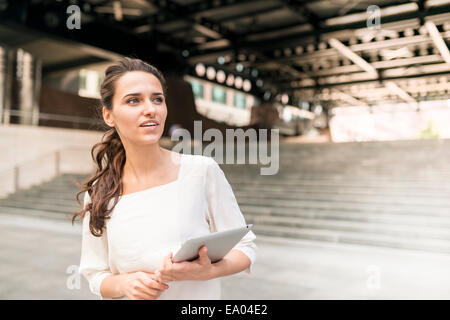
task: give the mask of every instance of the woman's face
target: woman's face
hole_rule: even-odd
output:
[[[123,143],[142,144],[149,144],[158,142],[163,133],[165,121],[167,116],[167,109],[164,95],[161,83],[153,74],[141,71],[134,71],[126,73],[117,80],[115,84],[115,92],[112,101],[113,107],[111,111],[103,107],[103,116],[106,123],[111,126],[115,127]],[[157,126],[149,126],[143,127],[142,123],[149,120],[156,121]]]

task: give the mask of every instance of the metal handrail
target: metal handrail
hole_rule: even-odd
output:
[[[95,124],[99,124],[99,121],[91,118],[69,115],[65,115],[45,113],[38,113],[38,118],[44,120],[52,120],[66,122],[78,123]],[[33,111],[29,110],[14,110],[8,109],[10,110],[4,110],[4,114],[8,115],[21,117],[25,116],[29,117],[33,115]]]

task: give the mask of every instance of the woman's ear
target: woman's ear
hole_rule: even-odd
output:
[[[103,118],[106,124],[111,127],[114,127],[114,122],[113,117],[111,113],[107,108],[103,106],[102,108],[102,112]]]

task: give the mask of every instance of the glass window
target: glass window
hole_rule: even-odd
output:
[[[245,109],[246,107],[246,98],[244,94],[239,93],[235,93],[234,96],[234,106],[240,109]]]
[[[82,90],[86,90],[87,88],[87,74],[86,70],[82,69],[81,69],[79,73],[79,89]]]
[[[101,87],[101,85],[103,81],[103,76],[101,76],[99,75],[97,79],[97,92],[100,93]]]
[[[195,98],[204,98],[203,85],[197,81],[192,81],[190,82]]]
[[[219,87],[213,87],[212,92],[212,101],[224,104],[226,104],[226,91],[223,89]]]

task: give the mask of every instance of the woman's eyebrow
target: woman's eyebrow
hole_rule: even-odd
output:
[[[141,94],[139,93],[128,93],[130,94],[126,94],[125,97],[124,95],[122,99],[127,97],[128,96],[138,96]]]
[[[128,93],[130,94],[126,94],[122,99],[126,98],[128,96],[139,96],[142,94],[140,93]],[[154,96],[164,96],[163,93],[159,92],[155,92],[150,95]]]

